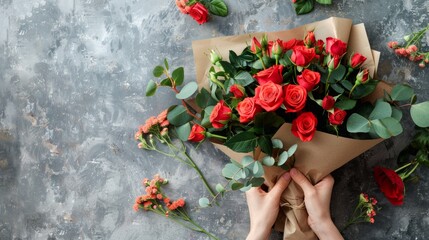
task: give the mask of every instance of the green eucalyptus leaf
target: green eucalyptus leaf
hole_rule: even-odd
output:
[[[164,78],[166,79],[161,80],[160,85],[163,86],[172,87],[172,83],[170,79],[168,78]]]
[[[287,151],[283,151],[285,152],[282,152],[279,156],[278,160],[277,165],[280,166],[284,165],[287,161],[289,157],[289,155]]]
[[[164,62],[165,68],[168,72],[169,68],[169,65],[167,60],[165,57]]]
[[[420,127],[424,128],[425,127],[429,127],[429,114],[428,116],[429,110],[429,101],[425,101],[427,102],[424,102],[412,105],[410,111],[411,117],[415,124]]]
[[[216,186],[216,191],[219,193],[225,192],[225,189],[222,185],[218,183]]]
[[[150,80],[146,88],[146,96],[153,96],[156,92],[158,86],[157,85],[153,80]]]
[[[255,161],[253,168],[253,174],[255,177],[259,177],[263,176],[264,172],[263,166],[262,165],[259,161]]]
[[[396,119],[398,121],[400,121],[402,118],[403,114],[401,110],[396,108],[397,107],[392,107],[392,117]]]
[[[277,139],[273,139],[271,140],[272,142],[273,148],[275,148],[282,149],[283,147],[283,142],[281,140]]]
[[[353,88],[353,84],[350,82],[346,80],[340,82],[343,87],[349,91]]]
[[[289,156],[290,156],[294,155],[298,147],[298,145],[296,144],[292,145],[287,151]]]
[[[228,15],[228,9],[226,5],[223,0],[211,0],[209,4],[208,5],[208,9],[211,14],[224,17]]]
[[[161,66],[156,66],[153,70],[153,74],[155,77],[159,77],[163,75],[162,74],[164,73],[164,68]]]
[[[330,85],[332,89],[336,92],[340,94],[344,93],[344,91],[345,91],[343,87],[338,84],[332,84]]]
[[[225,166],[222,170],[222,176],[226,177],[224,178],[232,179],[240,170],[240,168],[234,164],[233,163],[229,163],[225,165]]]
[[[266,157],[263,157],[262,161],[263,165],[268,166],[273,166],[275,162],[275,159],[273,157],[269,156],[264,156]]]
[[[256,161],[250,156],[244,156],[241,161],[241,164],[245,167],[250,165]]]
[[[409,85],[401,84],[399,85],[394,86],[390,94],[391,99],[394,101],[405,101],[411,99],[411,98],[414,94],[414,91]]]
[[[244,87],[249,85],[255,81],[255,80],[249,72],[247,72],[243,71],[234,76],[235,82],[240,85]]]
[[[356,105],[357,101],[352,99],[346,98],[342,98],[341,100],[335,103],[335,107],[339,108],[343,110],[349,110],[353,109]]]
[[[198,84],[195,82],[190,82],[184,86],[180,91],[180,92],[176,94],[176,98],[181,100],[189,98],[198,90]]]
[[[209,206],[210,206],[210,202],[208,198],[202,197],[204,198],[200,198],[199,201],[199,203],[200,207],[205,208]]]
[[[178,105],[168,111],[167,118],[172,125],[176,126],[180,126],[185,124],[193,119],[193,117],[189,115],[186,109],[186,108],[181,105]]]
[[[385,139],[390,138],[390,137],[399,135],[403,130],[401,124],[395,119],[391,117],[383,119],[381,119],[371,120],[371,124],[374,129],[376,134],[380,137]]]
[[[357,133],[361,132],[362,133],[366,133],[370,131],[370,124],[369,120],[362,116],[356,113],[353,113],[349,118],[347,122],[347,131],[351,133]]]
[[[265,179],[261,177],[255,177],[257,178],[252,178],[250,181],[250,182],[253,188],[254,187],[258,187],[262,186],[265,181]]]
[[[242,183],[238,182],[234,182],[233,184],[232,182],[231,189],[235,191],[240,189],[243,188],[244,185]]]
[[[172,78],[174,79],[176,87],[177,86],[183,85],[182,84],[184,80],[184,68],[182,67],[178,67],[180,68],[175,69],[172,74]]]
[[[332,71],[331,75],[331,79],[334,79],[338,81],[342,80],[344,76],[346,73],[346,67],[342,65],[339,65],[339,67],[333,71]]]
[[[242,132],[236,135],[235,135],[226,141],[224,144],[231,149],[237,152],[245,153],[252,152],[257,145],[258,139],[258,138],[254,133],[250,132]]]
[[[247,185],[249,186],[245,186],[240,189],[240,191],[245,192],[246,192],[252,188],[252,185]]]
[[[189,137],[191,131],[191,127],[189,122],[181,126],[177,127],[176,128],[176,132],[180,140],[185,141],[187,141]]]
[[[390,104],[381,100],[378,100],[376,103],[374,108],[369,117],[370,120],[378,119],[382,119],[393,116],[392,115],[392,108]]]

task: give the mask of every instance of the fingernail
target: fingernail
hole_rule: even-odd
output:
[[[291,176],[292,175],[296,175],[296,173],[297,173],[295,168],[292,168],[290,171]]]
[[[289,172],[287,172],[282,175],[282,176],[285,180],[289,180],[290,178],[291,177]]]

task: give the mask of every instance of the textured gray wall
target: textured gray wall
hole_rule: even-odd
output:
[[[317,6],[313,13],[303,16],[296,16],[289,1],[261,0],[226,1],[230,9],[230,15],[225,18],[214,17],[209,23],[200,26],[177,10],[173,1],[132,0],[0,0],[0,239],[206,239],[201,235],[187,230],[154,214],[135,213],[132,209],[134,198],[144,190],[140,187],[140,179],[160,173],[172,181],[167,190],[173,192],[174,197],[185,196],[195,219],[222,239],[243,239],[248,230],[248,214],[243,193],[230,193],[222,202],[222,208],[197,210],[197,200],[204,191],[194,172],[170,159],[137,149],[133,136],[138,125],[175,101],[169,92],[161,91],[156,99],[143,97],[146,84],[151,77],[152,68],[167,57],[173,67],[185,66],[187,81],[194,80],[195,71],[191,47],[192,40],[228,35],[287,29],[332,16],[352,18],[355,23],[365,22],[372,47],[382,52],[378,77],[393,82],[407,82],[415,88],[421,99],[429,99],[429,67],[422,71],[414,64],[394,56],[386,46],[387,41],[398,39],[407,33],[425,26],[429,23],[429,2],[425,0],[354,1],[334,0],[334,5],[327,7]],[[383,209],[379,212],[374,225],[364,224],[352,226],[345,233],[346,239],[429,239],[429,171],[421,168],[421,183],[407,184],[405,205],[393,208],[378,191],[372,177],[372,166],[379,164],[395,168],[395,159],[410,137],[412,131],[407,131],[399,137],[383,142],[334,173],[336,181],[332,206],[333,217],[340,227],[354,208],[359,192],[366,191],[378,198]],[[192,156],[202,165],[207,176],[215,183],[220,181],[219,172],[228,159],[207,143],[196,151],[190,146]]]

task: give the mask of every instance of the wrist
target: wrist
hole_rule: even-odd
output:
[[[251,228],[247,237],[246,240],[267,240],[269,238],[271,231],[271,229],[263,228],[265,229],[259,229]]]
[[[340,233],[339,231],[331,219],[329,218],[330,219],[325,219],[325,220],[318,223],[311,224],[310,226],[314,232],[318,237],[321,240],[329,239],[330,240],[342,240],[343,238]]]

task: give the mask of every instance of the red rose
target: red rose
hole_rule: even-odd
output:
[[[300,111],[305,107],[307,96],[307,90],[303,87],[299,85],[289,84],[285,86],[284,87],[284,104],[286,108],[286,112],[296,112]]]
[[[358,73],[356,77],[356,82],[359,84],[364,84],[368,82],[369,78],[369,71],[368,69],[364,69]]]
[[[254,37],[253,36],[251,47],[251,52],[255,54],[260,54],[262,51],[262,47],[260,42]]]
[[[245,90],[243,86],[236,84],[235,84],[231,86],[229,91],[233,94],[235,98],[243,98],[245,95]]]
[[[294,48],[296,46],[301,46],[299,45],[303,46],[304,44],[302,40],[298,40],[294,38],[295,39],[288,40],[290,41],[284,42],[282,43],[283,47],[283,51],[285,52],[289,50]]]
[[[206,132],[205,128],[197,124],[196,124],[192,126],[190,134],[188,138],[188,141],[195,142],[200,142],[204,140],[205,138],[205,132]]]
[[[262,85],[268,82],[272,82],[277,84],[281,84],[283,81],[283,76],[282,72],[283,70],[283,65],[273,65],[273,66],[267,69],[263,70],[259,72],[253,76],[258,82],[261,86]]]
[[[358,68],[365,62],[367,58],[364,56],[358,53],[355,53],[349,60],[349,66],[354,69]]]
[[[393,170],[377,166],[374,169],[374,177],[380,189],[388,200],[394,205],[398,206],[403,204],[404,194],[404,185],[403,181],[399,175]]]
[[[236,108],[239,115],[239,119],[241,123],[245,123],[249,122],[253,120],[255,115],[263,110],[262,109],[259,105],[256,104],[255,98],[252,98],[248,97],[242,100],[239,104],[238,102],[237,108]]]
[[[291,56],[291,60],[295,65],[299,66],[304,67],[308,66],[311,62],[316,56],[315,49],[313,48],[308,48],[304,46],[296,46],[293,48],[293,52]]]
[[[317,40],[316,44],[315,45],[315,50],[316,54],[322,54],[324,48],[324,44],[323,40]]]
[[[265,84],[257,87],[256,86],[255,93],[255,97],[256,103],[268,112],[277,110],[282,104],[283,100],[283,93],[282,86],[272,82],[270,81]]]
[[[321,75],[319,74],[321,73],[313,71],[306,69],[302,72],[302,74],[298,76],[297,75],[297,80],[298,84],[302,86],[308,91],[312,91],[314,87],[318,84],[319,84]]]
[[[283,44],[282,40],[278,39],[275,41],[269,41],[268,44],[268,54],[269,56],[273,56],[277,55],[278,56],[282,54],[283,52]]]
[[[308,31],[308,32],[304,39],[304,44],[308,47],[312,47],[316,42],[315,36],[313,31]]]
[[[196,21],[201,25],[202,24],[208,21],[208,11],[206,7],[202,4],[198,2],[197,3],[191,6],[188,11],[189,15]]]
[[[297,137],[301,139],[301,141],[306,142],[311,141],[316,131],[317,123],[318,122],[316,117],[315,117],[313,113],[309,112],[304,112],[295,119],[292,122],[291,132]]]
[[[347,115],[347,112],[341,109],[337,108],[335,108],[333,113],[329,113],[328,119],[331,125],[340,125],[342,124],[344,120]]]
[[[220,100],[215,106],[213,109],[211,114],[210,115],[210,123],[211,121],[213,127],[216,128],[221,128],[230,120],[231,116],[231,109],[227,106],[223,100]]]
[[[340,64],[341,60],[341,57],[339,56],[329,56],[330,60],[328,61],[328,65],[327,63],[329,69],[332,70],[336,69]]]
[[[322,101],[322,108],[325,110],[329,110],[333,108],[335,103],[336,102],[334,97],[327,95],[327,97],[326,95]]]
[[[326,52],[332,55],[333,56],[337,56],[341,57],[346,53],[347,49],[347,44],[339,39],[328,37],[326,40]]]

